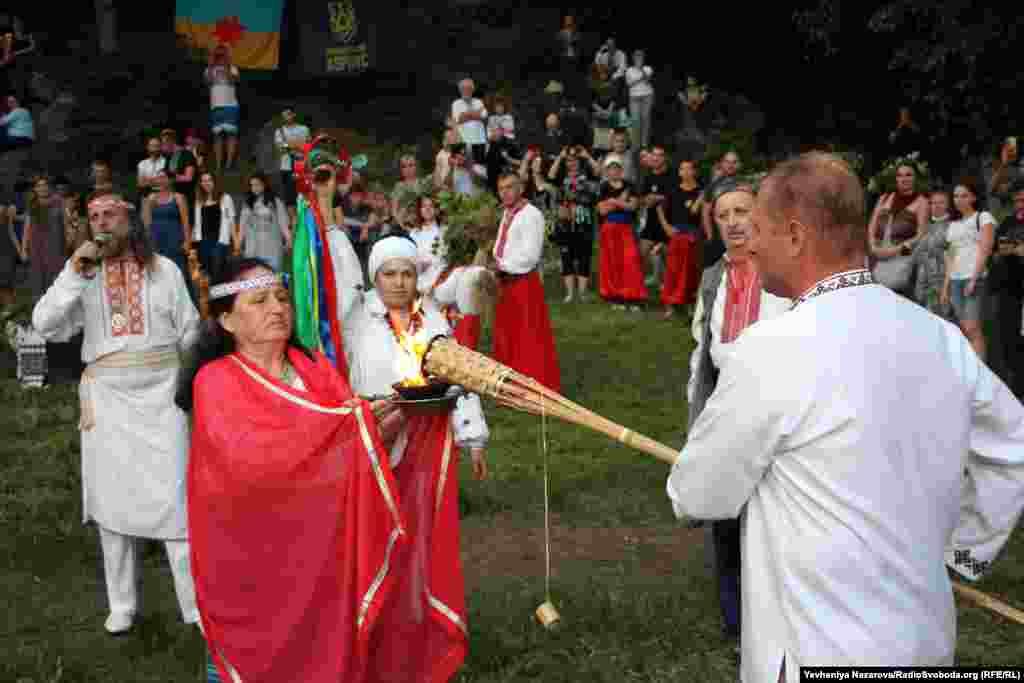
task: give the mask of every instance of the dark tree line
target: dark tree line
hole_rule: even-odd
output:
[[[1019,64],[1022,45],[1017,40],[1024,35],[1024,15],[1012,4],[1001,5],[964,0],[948,0],[939,4],[928,0],[900,0],[885,2],[844,3],[840,12],[840,0],[810,0],[794,12],[794,22],[809,40],[808,57],[842,62],[846,65],[856,64],[858,53],[883,51],[887,73],[857,73],[854,82],[863,88],[890,78],[904,98],[892,105],[910,104],[928,120],[929,136],[938,141],[958,140],[977,150],[987,149],[1004,136],[1017,134],[1022,120],[1018,95],[1024,76]]]

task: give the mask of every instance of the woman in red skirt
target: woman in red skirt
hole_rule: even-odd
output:
[[[665,306],[664,319],[671,319],[674,315],[674,307],[680,305],[691,305],[695,303],[701,274],[699,269],[701,198],[701,190],[698,185],[696,163],[693,159],[685,159],[680,162],[678,171],[680,182],[673,187],[665,201],[658,203],[655,208],[656,217],[669,240],[667,247],[667,267],[661,293],[661,301]]]
[[[640,311],[639,303],[648,299],[640,256],[633,229],[637,200],[634,196],[631,184],[623,180],[623,162],[619,156],[612,154],[605,158],[606,180],[602,185],[597,208],[602,220],[600,231],[600,294],[603,299],[612,303],[614,308],[624,309],[627,304],[635,311]]]

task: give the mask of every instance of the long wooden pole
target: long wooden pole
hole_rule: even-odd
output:
[[[955,593],[979,606],[983,607],[1004,617],[1019,624],[1024,624],[1024,612],[998,600],[995,598],[983,592],[965,585],[959,582],[953,581],[952,585]]]

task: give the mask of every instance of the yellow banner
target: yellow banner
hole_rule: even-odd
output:
[[[233,64],[241,69],[257,69],[272,70],[278,67],[280,52],[280,33],[253,32],[245,31],[231,47],[231,56]],[[196,23],[187,18],[179,17],[176,20],[176,33],[184,37],[190,46],[212,50],[217,46],[219,40],[215,37],[216,25]]]

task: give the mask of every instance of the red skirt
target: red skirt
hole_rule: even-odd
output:
[[[555,392],[561,392],[560,371],[548,309],[544,297],[544,290],[539,274],[534,272],[527,275],[499,281],[499,292],[495,310],[493,357],[499,362],[537,381]]]
[[[454,332],[454,336],[458,343],[473,350],[478,350],[481,333],[481,320],[479,315],[463,315],[455,327]]]
[[[600,295],[603,299],[620,302],[646,301],[648,294],[645,284],[641,260],[631,224],[606,222],[600,228],[600,272],[599,287]]]
[[[668,305],[695,304],[700,279],[698,246],[695,235],[684,233],[676,233],[669,242],[666,257],[666,268],[661,295],[661,303]]]

